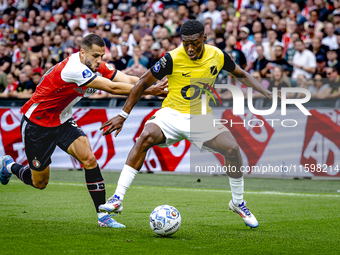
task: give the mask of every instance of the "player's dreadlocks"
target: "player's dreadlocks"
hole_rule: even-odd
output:
[[[204,26],[200,21],[196,20],[188,20],[181,26],[180,31],[181,35],[185,35],[188,36],[192,35],[197,34],[203,35],[204,33]]]
[[[103,39],[99,36],[95,34],[90,34],[86,36],[85,36],[82,41],[81,44],[81,48],[88,50],[92,49],[92,46],[95,45],[102,47],[106,46],[105,45],[105,43]]]

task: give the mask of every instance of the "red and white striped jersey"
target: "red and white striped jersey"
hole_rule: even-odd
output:
[[[52,67],[42,78],[30,100],[21,108],[21,111],[29,120],[38,125],[46,127],[55,127],[60,125],[67,121],[72,115],[72,106],[76,104],[82,97],[86,97],[95,93],[96,89],[86,87],[87,84],[94,80],[98,75],[106,78],[112,80],[116,74],[117,70],[104,62],[101,63],[98,70],[95,74],[85,65],[80,62],[79,52],[70,56],[61,62]]]

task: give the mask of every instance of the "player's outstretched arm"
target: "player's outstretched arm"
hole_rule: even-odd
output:
[[[243,70],[237,65],[236,66],[234,70],[235,71],[230,72],[232,75],[244,84],[249,87],[251,87],[257,91],[261,93],[265,96],[270,99],[272,99],[272,92],[263,87],[256,79],[247,72]]]
[[[97,76],[95,79],[85,86],[92,88],[101,90],[117,95],[129,95],[130,92],[134,86],[133,84],[128,84],[129,81],[123,82],[113,82],[105,78]],[[153,95],[157,96],[159,95],[163,95],[168,92],[163,90],[167,87],[167,83],[165,82],[161,82],[156,85],[151,87],[144,91],[143,92],[144,95]]]
[[[125,120],[126,120],[127,116],[125,117],[123,116],[130,113],[132,109],[139,100],[145,91],[157,81],[157,80],[152,74],[150,70],[148,70],[139,80],[135,86],[132,89],[122,110],[122,114],[116,116],[103,124],[100,129],[101,130],[107,127],[108,127],[103,133],[103,135],[107,135],[116,130],[115,135],[116,136],[118,135],[122,128]]]
[[[139,78],[137,76],[133,76],[127,75],[122,72],[118,70],[117,71],[117,72],[113,79],[111,80],[114,82],[119,82],[128,83],[134,85],[138,82]]]

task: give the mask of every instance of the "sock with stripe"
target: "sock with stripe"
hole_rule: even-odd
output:
[[[10,167],[11,172],[17,176],[22,182],[28,185],[30,185],[34,187],[32,181],[31,173],[31,169],[30,169],[29,165],[26,166],[15,163],[12,163]]]
[[[97,213],[99,213],[99,208],[98,210],[99,205],[104,204],[105,204],[106,200],[105,196],[106,196],[104,180],[103,179],[99,166],[97,164],[97,167],[93,169],[85,169],[85,177],[87,185],[88,190],[94,203]]]

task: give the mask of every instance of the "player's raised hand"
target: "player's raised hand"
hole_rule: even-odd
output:
[[[116,138],[117,136],[122,129],[124,122],[126,119],[123,117],[119,115],[116,116],[107,121],[101,126],[100,130],[102,130],[104,129],[103,135],[107,135],[111,133],[116,130],[115,135]]]

